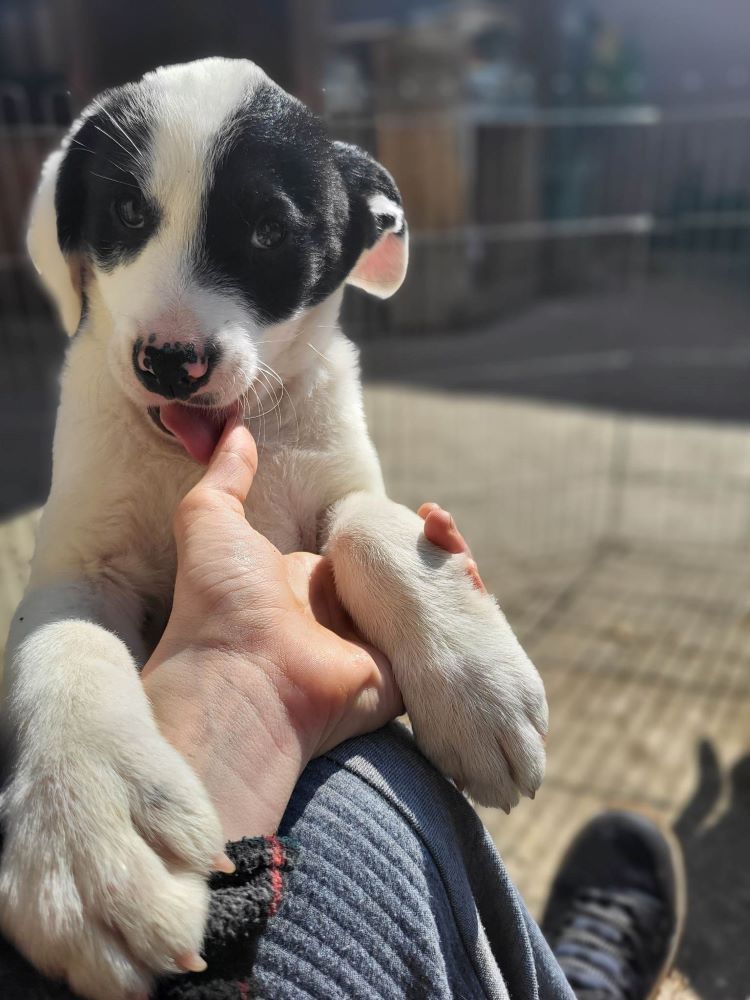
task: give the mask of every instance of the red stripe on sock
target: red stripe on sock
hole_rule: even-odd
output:
[[[274,915],[278,908],[281,902],[283,883],[281,869],[284,862],[284,852],[283,847],[279,840],[276,836],[268,836],[266,840],[271,849],[271,868],[270,873],[272,889],[272,898],[269,910],[269,916]]]

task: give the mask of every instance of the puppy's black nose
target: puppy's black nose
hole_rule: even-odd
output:
[[[145,345],[140,338],[134,345],[132,359],[135,372],[141,383],[150,391],[169,399],[186,400],[207,383],[218,358],[218,349],[212,344],[199,349],[192,343],[184,344],[178,341],[165,343],[159,346],[152,344]]]

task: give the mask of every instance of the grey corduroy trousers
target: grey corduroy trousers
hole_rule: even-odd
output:
[[[297,866],[290,876],[284,904],[259,941],[253,981],[254,995],[267,1000],[403,1000],[427,1000],[491,998],[495,1000],[574,1000],[557,962],[513,886],[486,830],[465,798],[420,755],[407,731],[396,723],[372,735],[347,742],[309,765],[298,785],[279,832],[294,837],[302,848]]]

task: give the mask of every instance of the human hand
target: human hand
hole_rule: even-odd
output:
[[[179,562],[172,613],[162,640],[143,671],[143,680],[162,730],[200,775],[218,810],[228,838],[267,832],[276,827],[300,772],[310,759],[352,736],[376,729],[404,710],[386,657],[362,640],[338,599],[329,561],[306,552],[283,555],[246,521],[243,505],[257,467],[257,454],[250,434],[242,425],[226,428],[204,477],[181,503],[174,520]],[[450,552],[468,551],[450,516],[434,505],[424,505],[425,536]]]

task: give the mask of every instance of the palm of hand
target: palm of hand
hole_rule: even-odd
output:
[[[167,659],[179,660],[182,652],[229,655],[233,665],[232,686],[258,683],[258,670],[236,669],[236,664],[260,666],[294,721],[308,736],[310,757],[322,752],[349,737],[383,724],[404,710],[387,658],[361,638],[339,600],[330,563],[325,557],[303,552],[284,555],[245,520],[244,503],[257,467],[257,454],[249,434],[241,428],[226,441],[204,477],[181,504],[175,519],[178,562],[173,611],[163,637],[144,672],[144,677]],[[434,504],[426,504],[418,511],[425,520],[425,536],[449,552],[470,552],[451,517]],[[468,569],[478,587],[483,586],[472,561]]]
[[[162,639],[144,673],[187,650],[228,653],[271,671],[279,696],[292,714],[299,714],[307,730],[313,729],[311,754],[318,754],[360,731],[363,716],[372,714],[375,704],[391,718],[403,710],[387,658],[359,637],[337,596],[330,564],[323,556],[300,552],[284,555],[246,521],[242,502],[234,495],[200,486],[185,499],[177,516],[178,566],[173,612]],[[238,676],[238,683],[255,683],[258,674],[248,669]]]

